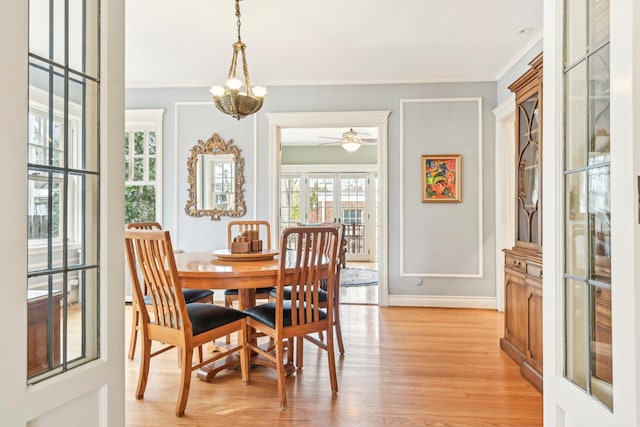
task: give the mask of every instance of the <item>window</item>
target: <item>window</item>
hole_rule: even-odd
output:
[[[162,119],[165,110],[129,110],[124,113],[126,117],[125,130],[125,223],[144,222],[162,222],[161,208],[162,204]]]
[[[27,383],[33,384],[99,357],[98,295],[99,291],[99,149],[99,103],[100,85],[98,61],[99,55],[99,2],[78,0],[71,2],[52,2],[44,0],[29,0],[29,113],[27,118],[28,136],[25,147],[28,151],[28,182],[26,190],[28,201],[28,273],[27,282],[28,362]]]
[[[300,206],[301,179],[300,174],[282,174],[281,178],[280,193],[280,232],[286,228],[292,226],[294,226],[301,221],[301,204]]]

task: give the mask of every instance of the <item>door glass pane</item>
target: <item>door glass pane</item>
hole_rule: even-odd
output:
[[[345,225],[346,236],[347,240],[348,254],[367,254],[366,239],[366,220],[368,213],[366,209],[366,176],[350,176],[340,175],[340,198],[341,220]]]
[[[315,175],[310,177],[308,186],[309,190],[308,198],[309,216],[307,222],[312,223],[333,222],[336,217],[334,210],[334,177],[331,175]]]
[[[583,278],[587,276],[588,260],[587,250],[588,240],[588,236],[586,232],[586,221],[587,217],[585,179],[586,174],[582,172],[567,175],[565,180],[566,210],[566,242],[565,249],[566,253],[565,257],[566,271],[569,275]]]
[[[565,155],[566,169],[570,170],[584,166],[586,162],[586,154],[585,150],[587,137],[586,135],[587,129],[588,114],[587,105],[587,91],[586,76],[587,70],[586,63],[583,62],[568,71],[565,75]]]
[[[100,2],[95,1],[75,0],[68,0],[69,4],[69,66],[74,70],[85,74],[93,78],[97,77],[98,69],[98,49],[96,48],[98,37],[98,11]]]
[[[69,132],[68,136],[69,144],[69,168],[82,169],[96,172],[98,168],[98,163],[99,155],[97,147],[98,135],[99,129],[97,125],[98,121],[98,84],[95,82],[82,77],[71,74],[69,82]],[[73,143],[81,137],[85,139],[84,144]],[[83,129],[84,135],[78,135],[79,129]]]
[[[587,0],[565,0],[565,66],[569,66],[585,55],[587,46]]]
[[[587,388],[590,355],[589,346],[589,310],[589,297],[588,284],[574,280],[565,280],[566,288],[565,287],[566,335],[566,371],[565,376],[586,390]]]
[[[588,60],[590,73],[589,86],[590,93],[589,98],[589,105],[591,114],[589,132],[590,130],[589,149],[589,164],[597,164],[609,161],[610,143],[610,120],[609,67],[609,46],[607,45],[593,54]]]
[[[63,293],[64,287],[63,274],[49,274],[30,278],[28,282],[27,317],[27,348],[28,366],[27,377],[33,377],[44,372],[58,368],[62,362],[61,353],[62,326]]]
[[[610,199],[609,195],[610,185],[609,181],[610,173],[609,166],[589,170],[588,181],[589,179],[589,219],[591,266],[590,279],[609,284],[611,283],[611,272],[610,268],[611,262],[610,246],[611,242],[610,225]]]
[[[610,18],[609,8],[610,8],[609,0],[588,0],[589,14],[589,44],[592,48],[593,51],[609,40]]]

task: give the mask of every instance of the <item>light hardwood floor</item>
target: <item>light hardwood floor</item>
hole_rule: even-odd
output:
[[[348,287],[340,286],[340,300],[341,304],[372,304],[377,305],[379,302],[378,289],[378,285],[373,285],[369,286],[352,286]],[[358,262],[350,261],[346,263],[348,268],[357,268],[377,270],[377,263],[369,262]]]
[[[309,343],[305,346],[305,367],[287,379],[289,409],[279,410],[275,371],[262,367],[251,370],[251,384],[243,385],[238,371],[224,371],[210,383],[199,381],[194,373],[185,416],[180,418],[173,416],[179,377],[175,351],[171,351],[152,359],[149,381],[144,400],[136,400],[134,396],[139,363],[139,352],[133,361],[126,360],[126,427],[149,426],[364,426],[402,425],[421,426],[542,426],[542,396],[520,376],[517,365],[500,350],[498,341],[502,333],[503,314],[490,310],[410,308],[384,308],[362,305],[345,305],[341,307],[346,354],[338,359],[339,394],[332,396],[329,382],[326,354]],[[129,335],[131,307],[127,305],[126,343]]]

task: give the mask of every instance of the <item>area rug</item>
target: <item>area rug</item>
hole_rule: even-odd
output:
[[[377,285],[378,281],[378,272],[375,270],[355,268],[342,268],[340,274],[340,286],[366,286]]]

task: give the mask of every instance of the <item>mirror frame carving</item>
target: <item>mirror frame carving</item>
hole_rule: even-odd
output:
[[[217,133],[213,133],[213,135],[205,142],[198,140],[198,144],[193,146],[190,150],[191,154],[187,161],[188,200],[185,207],[185,212],[190,216],[197,217],[210,216],[212,220],[219,221],[222,216],[233,217],[243,217],[246,213],[246,205],[244,199],[244,159],[240,154],[242,150],[233,144],[232,138],[225,142]],[[235,208],[226,210],[216,209],[210,209],[206,210],[197,208],[197,165],[198,157],[204,154],[222,155],[229,154],[233,155],[235,162],[235,183],[234,187],[235,193]]]

